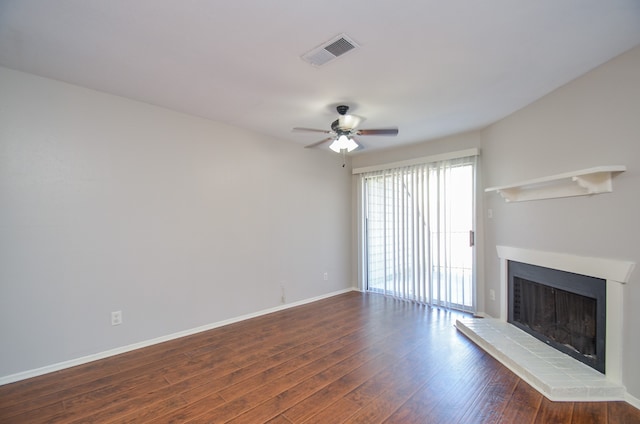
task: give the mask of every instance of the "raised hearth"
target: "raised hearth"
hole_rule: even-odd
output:
[[[625,389],[622,384],[610,381],[603,374],[567,355],[551,347],[525,332],[510,324],[494,318],[470,318],[456,321],[456,326],[458,330],[549,399],[553,401],[612,401],[625,400]]]

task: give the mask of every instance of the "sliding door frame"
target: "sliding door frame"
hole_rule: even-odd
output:
[[[367,254],[365,210],[366,201],[365,180],[361,174],[365,173],[414,165],[430,163],[472,156],[479,156],[480,151],[477,147],[465,150],[430,156],[416,158],[404,161],[394,162],[384,164],[352,169],[352,175],[357,176],[356,191],[356,205],[357,215],[356,219],[357,255],[357,274],[358,290],[367,292]],[[479,235],[477,229],[477,200],[478,162],[477,159],[474,168],[472,196],[472,230],[474,234],[474,244],[472,248],[472,301],[474,314],[478,309],[478,303],[477,252],[479,244]]]

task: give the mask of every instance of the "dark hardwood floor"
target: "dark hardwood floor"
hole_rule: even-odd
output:
[[[640,423],[640,411],[623,402],[557,403],[549,401],[455,330],[453,323],[458,314],[370,294],[353,292],[267,315],[88,364],[0,387],[0,423],[117,423],[121,422],[232,423],[533,423]]]

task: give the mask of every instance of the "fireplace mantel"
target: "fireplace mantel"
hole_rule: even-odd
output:
[[[520,248],[509,246],[497,246],[497,252],[499,258],[537,265],[569,272],[596,277],[617,282],[623,284],[628,283],[632,272],[635,266],[635,262],[603,258],[580,256],[563,253],[533,250]]]

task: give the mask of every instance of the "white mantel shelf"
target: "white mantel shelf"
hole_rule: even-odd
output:
[[[497,192],[508,202],[524,201],[565,197],[599,194],[613,191],[612,178],[619,173],[626,171],[626,167],[622,165],[602,166],[519,182],[519,183],[502,186],[486,188],[484,192]]]

